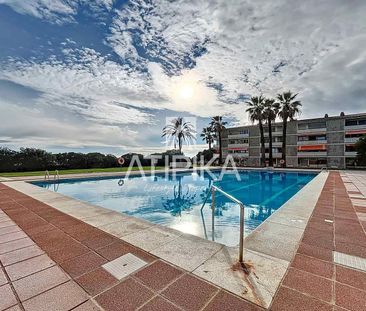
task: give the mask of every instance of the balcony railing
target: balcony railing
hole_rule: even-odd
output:
[[[357,156],[357,152],[355,151],[346,151],[345,154],[345,156],[350,157],[356,157]]]
[[[316,152],[312,152],[308,151],[309,152],[298,151],[297,156],[300,157],[305,157],[303,158],[310,157],[325,157],[327,156],[327,152],[325,151]]]
[[[310,140],[312,141],[308,140],[310,141],[299,141],[298,140],[297,145],[312,145],[327,144],[327,140]]]
[[[361,137],[346,137],[344,140],[345,143],[356,143],[359,139]]]
[[[297,132],[299,134],[316,133],[326,133],[327,129],[325,128],[316,128],[312,129],[308,128],[310,129],[298,129]]]
[[[249,143],[245,143],[243,144],[228,144],[228,148],[237,148],[248,149],[249,145]]]
[[[249,137],[249,133],[245,134],[228,134],[228,138],[230,139],[247,138]]]

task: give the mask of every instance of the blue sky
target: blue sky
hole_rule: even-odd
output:
[[[269,97],[288,89],[298,92],[303,105],[303,117],[359,112],[365,110],[366,34],[366,2],[361,0],[344,1],[340,0],[307,1],[293,0],[256,1],[244,0],[127,1],[99,0],[0,0],[0,144],[14,148],[28,146],[44,148],[54,151],[70,150],[111,152],[117,154],[132,151],[148,153],[166,149],[160,136],[167,118],[177,116],[191,117],[196,121],[198,131],[208,123],[210,116],[221,114],[234,125],[249,123],[245,111],[245,100],[252,95],[264,94]],[[199,138],[198,145],[185,150],[192,154],[203,147]]]

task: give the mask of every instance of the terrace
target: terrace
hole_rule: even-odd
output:
[[[341,172],[322,172],[251,233],[245,240],[244,257],[251,273],[247,274],[237,265],[237,248],[209,241],[71,198],[33,185],[20,180],[5,181],[0,184],[0,297],[0,310],[232,310],[364,310],[366,306],[366,172]]]

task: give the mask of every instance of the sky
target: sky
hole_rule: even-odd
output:
[[[196,124],[198,134],[208,123],[211,116],[223,115],[230,125],[249,124],[245,102],[253,95],[275,96],[279,92],[290,90],[297,93],[303,105],[301,118],[320,117],[326,114],[366,112],[366,0],[358,0],[165,0],[0,0],[0,144],[14,149],[21,147],[40,147],[54,152],[69,151],[113,153],[117,155],[129,152],[151,153],[167,149],[160,132],[169,118],[182,116]],[[194,146],[184,148],[187,154],[194,154],[205,147],[199,135]]]

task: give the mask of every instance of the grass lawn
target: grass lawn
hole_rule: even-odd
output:
[[[115,168],[103,168],[81,169],[59,170],[59,175],[74,174],[97,173],[110,172],[122,172],[127,171],[128,167],[117,167]],[[30,171],[28,172],[14,172],[0,173],[0,177],[11,177],[32,176],[43,176],[45,173],[45,171]],[[145,170],[149,170],[152,168],[149,166],[147,166],[142,168]],[[52,176],[55,172],[56,171],[49,171],[50,175]],[[165,167],[158,167],[157,165],[156,169],[162,169]],[[138,170],[138,166],[131,169],[134,170]]]

